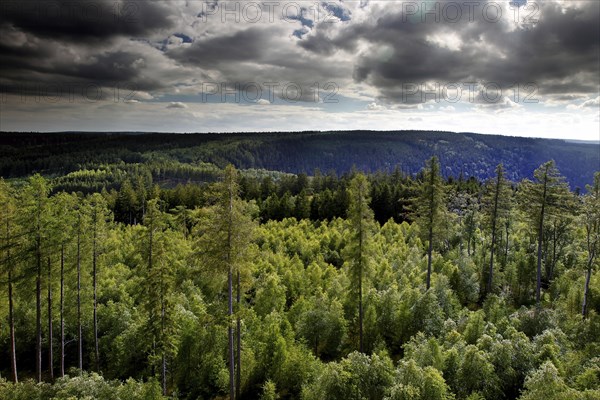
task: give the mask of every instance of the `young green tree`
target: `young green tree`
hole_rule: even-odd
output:
[[[136,214],[139,203],[139,199],[130,180],[126,179],[122,184],[116,200],[115,208],[116,220],[130,224],[134,224],[137,222],[136,218]]]
[[[548,161],[534,171],[534,182],[526,180],[522,183],[522,204],[537,233],[537,259],[536,282],[536,303],[539,307],[541,301],[543,245],[544,243],[544,226],[548,214],[554,213],[558,209],[562,201],[569,193],[568,187],[555,165],[554,161]]]
[[[349,241],[349,247],[347,251],[350,273],[353,285],[357,293],[359,320],[359,351],[363,353],[363,281],[369,266],[369,253],[370,239],[374,226],[374,220],[373,213],[369,206],[370,198],[370,186],[365,174],[359,173],[351,180],[348,192],[350,201],[348,209],[348,221],[350,225],[351,237]]]
[[[13,382],[18,384],[18,376],[16,356],[15,322],[14,315],[13,281],[16,262],[11,253],[15,244],[15,225],[16,211],[14,194],[10,186],[0,177],[0,225],[2,232],[0,246],[2,257],[2,271],[6,271],[7,279],[8,311],[8,319],[10,335],[10,366]]]
[[[302,189],[299,193],[295,198],[295,204],[294,215],[298,220],[310,218],[310,200],[306,189]]]
[[[417,222],[423,231],[424,237],[428,247],[427,253],[428,259],[426,286],[428,291],[431,284],[432,255],[435,237],[439,234],[442,225],[442,221],[445,211],[445,192],[440,172],[440,165],[436,155],[426,162],[427,163],[423,173],[423,177],[418,189],[418,195],[413,201],[413,209]]]
[[[499,164],[496,168],[496,177],[488,182],[484,199],[484,210],[487,224],[489,225],[491,235],[490,246],[490,260],[486,286],[486,292],[488,295],[492,292],[493,286],[494,264],[494,258],[496,251],[496,245],[498,229],[508,216],[510,205],[510,189],[508,181],[505,178],[503,165]]]
[[[175,220],[179,228],[183,233],[186,239],[187,239],[191,231],[194,220],[193,215],[193,211],[184,206],[180,205],[169,211],[174,214]]]
[[[592,186],[588,185],[586,194],[583,199],[583,208],[582,217],[586,235],[586,245],[588,256],[586,267],[586,276],[584,290],[582,310],[582,314],[585,319],[587,312],[590,281],[594,262],[600,249],[600,172],[596,172],[594,178],[594,183]]]
[[[346,332],[346,321],[344,317],[343,306],[338,300],[329,298],[327,294],[320,291],[317,294],[306,301],[306,307],[300,315],[296,324],[296,331],[300,336],[306,340],[307,346],[312,347],[316,357],[323,355],[323,359],[330,358],[335,358],[340,348]]]
[[[389,393],[383,400],[449,400],[454,398],[450,393],[448,386],[444,380],[440,371],[430,366],[420,367],[414,360],[410,359],[407,361],[402,361],[398,366],[394,382],[394,386],[390,387]]]
[[[525,381],[522,395],[518,400],[536,400],[540,399],[557,400],[578,399],[583,397],[578,397],[575,390],[567,386],[567,385],[552,361],[548,360],[543,363],[537,370],[530,371]]]
[[[236,393],[240,393],[241,357],[241,322],[238,315],[237,322],[237,369],[235,360],[233,320],[234,316],[233,300],[233,276],[237,274],[237,292],[241,294],[240,281],[240,270],[247,261],[246,259],[252,235],[254,224],[247,210],[247,206],[239,198],[238,172],[233,165],[229,165],[225,168],[222,180],[216,186],[217,197],[215,206],[211,210],[208,225],[199,241],[199,252],[204,255],[204,261],[216,270],[227,273],[228,313],[228,335],[229,385],[230,399],[234,400]],[[234,379],[236,370],[238,379]],[[238,385],[236,391],[236,381]]]
[[[384,399],[395,380],[393,364],[388,355],[384,353],[370,356],[357,352],[353,352],[339,362],[333,362],[326,364],[315,378],[313,382],[305,387],[301,397],[307,400],[335,400],[356,399],[367,400]]]

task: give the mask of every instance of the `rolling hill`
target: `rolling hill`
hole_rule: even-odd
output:
[[[0,133],[0,174],[5,177],[20,177],[35,171],[50,174],[63,174],[89,165],[118,162],[133,163],[154,160],[172,160],[189,164],[210,163],[223,166],[230,162],[239,167],[312,174],[316,168],[324,172],[333,170],[341,174],[355,168],[369,172],[399,168],[406,173],[416,173],[421,169],[426,159],[436,154],[440,159],[443,175],[457,177],[462,173],[464,177],[488,178],[498,163],[505,164],[508,178],[515,181],[531,177],[534,169],[547,160],[554,159],[560,171],[567,179],[572,188],[583,188],[592,181],[594,171],[600,170],[600,144],[559,140],[462,133],[422,131],[341,131],[337,132],[260,133],[214,134],[116,133]]]

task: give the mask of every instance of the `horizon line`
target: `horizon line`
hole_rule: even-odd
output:
[[[437,130],[415,129],[385,130],[369,129],[370,130],[358,129],[352,129],[348,130],[302,130],[304,131],[292,130],[288,131],[284,130],[276,130],[268,131],[264,130],[256,131],[217,131],[203,132],[199,131],[191,132],[163,131],[116,130],[100,131],[102,130],[79,130],[57,131],[12,131],[0,130],[0,134],[75,134],[79,133],[86,134],[115,134],[132,135],[149,134],[202,135],[225,135],[248,134],[299,134],[318,133],[316,134],[337,133],[370,132],[383,133],[417,132],[430,133],[467,134],[486,136],[494,136],[514,138],[532,139],[555,140],[579,143],[596,144],[600,144],[600,136],[598,140],[581,139],[557,138],[534,136],[522,136],[513,134],[485,133],[466,131],[457,131]]]

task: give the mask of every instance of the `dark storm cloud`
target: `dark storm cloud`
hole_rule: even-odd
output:
[[[307,36],[299,45],[311,52],[331,57],[338,50],[354,51],[360,41],[368,43],[368,49],[357,56],[354,66],[354,80],[373,85],[379,89],[383,97],[392,101],[401,96],[403,84],[425,82],[494,82],[506,87],[519,83],[536,82],[541,93],[556,94],[574,92],[594,93],[598,90],[600,2],[588,1],[578,3],[578,8],[562,8],[560,4],[549,2],[540,3],[538,22],[529,26],[515,26],[512,15],[504,15],[503,19],[496,20],[483,18],[481,13],[474,12],[474,22],[463,20],[458,23],[448,23],[443,16],[437,22],[434,16],[428,16],[423,23],[420,16],[407,15],[398,7],[392,12],[386,11],[375,17],[356,24],[349,24],[332,35],[328,32],[332,27],[325,27]],[[443,44],[453,36],[459,42],[456,49]]]
[[[148,58],[152,54],[135,51],[107,50],[95,54],[84,48],[71,47],[58,43],[27,37],[25,45],[17,46],[7,43],[0,43],[0,50],[3,60],[0,66],[0,84],[2,92],[26,94],[41,90],[46,86],[58,86],[69,87],[73,85],[83,87],[87,84],[103,87],[129,87],[137,90],[150,91],[164,87],[159,74],[145,73],[153,62]]]
[[[191,47],[176,49],[169,52],[169,56],[181,62],[207,68],[214,68],[226,63],[239,62],[260,62],[264,55],[269,51],[272,34],[269,29],[261,29],[257,26],[223,36],[216,36],[202,40],[196,40]]]
[[[500,36],[486,36],[487,40],[505,53],[506,59],[495,58],[483,65],[479,65],[478,74],[488,79],[499,79],[508,82],[518,79],[531,81],[569,78],[578,73],[597,75],[599,66],[598,62],[600,39],[600,2],[588,1],[580,3],[581,9],[572,8],[564,10],[556,3],[544,3],[540,17],[540,22],[533,29],[521,29],[505,33]],[[597,77],[587,82],[573,82],[574,85],[583,85],[590,91],[597,87],[598,81]]]
[[[48,38],[54,38],[77,42],[97,41],[121,35],[132,36],[142,36],[151,33],[155,30],[169,27],[174,23],[169,18],[169,1],[131,1],[97,0],[66,1],[62,0],[3,0],[0,7],[0,25],[11,25],[24,31]]]
[[[91,85],[102,87],[130,87],[139,90],[148,91],[163,87],[162,76],[156,73],[148,73],[150,64],[161,65],[153,55],[149,46],[135,46],[127,44],[128,40],[139,37],[145,39],[174,25],[172,3],[167,1],[86,0],[76,1],[38,0],[17,1],[9,0],[0,2],[0,86],[3,93],[37,94],[45,91],[45,87],[60,87],[64,90]]]
[[[26,68],[27,69],[35,69],[35,65],[34,60],[46,59],[54,56],[56,51],[51,47],[43,47],[30,42],[19,46],[11,45],[7,43],[0,42],[0,54],[2,58],[2,62],[0,64],[0,71],[2,71]]]
[[[296,27],[288,22],[277,24],[252,24],[236,26],[234,30],[218,35],[214,34],[198,37],[188,46],[183,46],[168,50],[165,54],[177,62],[187,66],[209,71],[212,78],[205,79],[202,83],[224,85],[228,88],[242,87],[248,84],[258,83],[265,92],[272,91],[276,97],[287,99],[293,98],[301,102],[314,102],[316,96],[314,86],[316,81],[321,88],[340,75],[341,68],[332,68],[331,61],[326,62],[319,57],[305,52],[297,46],[297,40],[292,39],[293,31]],[[351,71],[347,68],[341,79],[348,79]],[[282,93],[289,90],[288,96]]]
[[[212,74],[226,82],[281,81],[306,83],[334,81],[342,85],[354,82],[373,88],[384,102],[402,103],[405,84],[428,82],[494,82],[504,87],[532,82],[536,83],[540,94],[563,98],[597,94],[600,82],[598,76],[600,1],[571,2],[566,8],[555,2],[539,1],[539,22],[530,25],[516,24],[506,7],[502,19],[491,23],[482,16],[481,10],[485,2],[481,2],[473,21],[448,22],[443,16],[437,21],[430,15],[423,23],[421,14],[407,12],[406,3],[421,6],[423,2],[407,2],[341,3],[330,10],[338,19],[337,23],[315,19],[309,24],[301,19],[250,24],[222,23],[220,15],[214,14],[204,22],[197,16],[200,2],[87,0],[78,1],[39,0],[0,2],[0,84],[8,91],[24,82],[51,82],[62,79],[96,83],[103,86],[129,84],[145,91],[161,90],[167,92],[191,86]],[[443,7],[451,2],[427,2],[428,7]],[[189,20],[180,16],[192,15]],[[495,4],[508,4],[498,0]]]

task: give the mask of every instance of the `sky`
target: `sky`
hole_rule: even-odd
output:
[[[0,7],[0,131],[120,131],[199,132],[335,130],[357,129],[388,130],[410,129],[456,131],[600,141],[600,0],[395,1],[391,0],[313,1],[78,0],[2,0]]]

